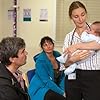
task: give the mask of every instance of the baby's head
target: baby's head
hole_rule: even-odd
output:
[[[90,33],[96,36],[100,36],[100,21],[96,21],[94,22],[90,25],[90,29],[89,32]]]

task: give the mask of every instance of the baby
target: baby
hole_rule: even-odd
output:
[[[90,25],[90,29],[88,31],[88,29],[84,32],[82,33],[81,38],[82,42],[89,42],[93,41],[100,42],[100,21],[96,21],[94,22]],[[68,53],[66,56],[66,54],[62,54],[61,56],[56,58],[61,64],[60,70],[66,70],[64,71],[65,75],[69,75],[70,73],[74,72],[78,63],[77,64],[75,63],[71,65],[67,68],[65,68],[63,64],[67,61],[68,57]],[[93,55],[95,51],[90,51],[91,53],[91,55]],[[75,51],[72,55],[73,55],[77,52],[79,52],[79,50]]]

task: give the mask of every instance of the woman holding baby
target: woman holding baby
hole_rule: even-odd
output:
[[[77,64],[76,68],[74,72],[66,76],[66,80],[65,84],[67,81],[66,94],[67,100],[83,100],[81,99],[88,100],[99,100],[100,98],[100,65],[100,50],[96,50],[92,56],[90,56],[91,54],[90,50],[81,50],[78,52],[74,53],[74,55],[68,57],[70,58],[66,61],[66,62],[65,66],[67,67],[74,63],[78,63]],[[69,8],[69,15],[70,19],[74,22],[75,26],[75,27],[71,32],[66,35],[64,42],[63,51],[65,52],[67,47],[68,48],[71,45],[83,42],[81,40],[81,35],[85,33],[83,32],[90,28],[86,21],[87,19],[87,11],[84,5],[84,4],[79,1],[75,1],[73,2],[72,2]]]

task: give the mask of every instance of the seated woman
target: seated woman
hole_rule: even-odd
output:
[[[54,45],[53,41],[50,37],[46,36],[42,38],[40,44],[43,51],[35,56],[34,55],[34,59],[36,63],[35,65],[36,69],[35,75],[33,77],[30,83],[28,91],[31,98],[31,100],[65,100],[64,83],[64,79],[65,77],[63,71],[59,71],[60,65],[60,64],[56,59],[56,57],[60,56],[60,53],[56,51],[54,51]]]

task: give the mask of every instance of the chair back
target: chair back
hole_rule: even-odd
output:
[[[35,69],[30,69],[32,70],[27,71],[27,75],[29,83],[30,83],[31,80],[35,73]]]

